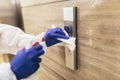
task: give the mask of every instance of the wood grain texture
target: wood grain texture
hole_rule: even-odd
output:
[[[0,56],[0,63],[5,62],[4,57],[1,53]]]
[[[63,77],[59,76],[60,75],[50,69],[49,67],[43,64],[41,64],[41,69],[39,71],[40,79],[49,80],[65,80]],[[47,77],[46,78],[46,76],[47,76]]]
[[[60,46],[54,46],[48,49],[48,50],[43,58],[43,64],[47,66],[50,70],[63,77],[63,79],[68,80],[120,80],[120,4],[119,6],[120,0],[90,0],[92,1],[87,0],[81,1],[83,0],[77,1],[78,0],[74,1],[66,1],[48,4],[41,5],[30,7],[25,7],[22,9],[23,13],[24,20],[25,26],[25,30],[27,33],[38,34],[41,32],[46,31],[50,28],[52,24],[59,25],[62,29],[63,27],[63,7],[76,6],[78,7],[78,48],[79,56],[78,54],[79,59],[78,62],[79,68],[77,71],[73,71],[65,67],[65,60],[64,47]],[[42,73],[43,72],[39,73],[42,74]],[[50,79],[45,79],[48,80]]]
[[[24,7],[32,6],[37,5],[48,3],[61,1],[65,1],[63,0],[20,0],[21,2],[21,6]]]
[[[42,80],[40,79],[47,80],[66,80],[58,74],[52,70],[47,66],[45,64],[41,63],[40,68],[38,71],[28,78],[26,79],[29,80],[40,80],[38,79]]]
[[[14,7],[12,3],[11,5],[11,0],[1,0],[0,5],[0,9],[1,13],[0,11],[0,17],[13,16],[15,15],[15,11],[13,7]]]

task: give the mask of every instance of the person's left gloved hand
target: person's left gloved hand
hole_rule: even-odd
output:
[[[41,61],[42,60],[38,57],[44,54],[44,49],[43,51],[42,46],[38,45],[39,46],[35,46],[27,50],[25,49],[20,50],[17,54],[12,60],[10,63],[11,67],[11,69],[14,73],[16,76],[17,80],[23,79],[28,77],[37,71],[40,65],[39,64]]]
[[[67,37],[63,31],[61,30],[63,29],[56,27],[58,28],[54,28],[49,30],[48,31],[45,35],[46,36],[44,36],[47,47],[49,47],[60,42],[62,42],[56,39],[57,38],[68,39],[70,37]]]

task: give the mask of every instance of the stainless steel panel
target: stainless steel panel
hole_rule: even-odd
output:
[[[77,8],[75,7],[66,7],[66,9],[65,7],[63,11],[64,13],[64,28],[70,37],[75,37],[76,39],[75,44],[76,46],[74,51],[72,53],[67,46],[65,49],[66,60],[65,58],[66,61],[66,67],[67,67],[73,70],[76,70],[78,65],[77,62],[78,61],[77,58],[78,60],[77,56],[78,58],[77,53]]]

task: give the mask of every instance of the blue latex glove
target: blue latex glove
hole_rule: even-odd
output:
[[[14,73],[16,76],[17,80],[23,79],[28,77],[32,74],[37,71],[39,67],[39,63],[41,62],[41,59],[38,57],[44,54],[44,49],[43,51],[42,46],[38,45],[39,46],[35,46],[27,50],[23,49],[19,51],[15,57],[13,59],[10,64],[11,64],[11,68]]]
[[[67,37],[63,31],[61,30],[63,29],[56,27],[58,28],[54,28],[49,30],[48,31],[45,35],[44,38],[45,36],[45,40],[47,47],[51,46],[60,42],[62,42],[56,39],[57,38],[68,39],[70,37]]]

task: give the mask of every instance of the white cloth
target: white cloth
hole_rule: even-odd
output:
[[[65,46],[66,43],[66,45],[71,52],[74,52],[76,46],[75,43],[76,38],[74,37],[69,37],[69,39],[65,39],[57,38],[59,40],[63,42]]]
[[[28,47],[32,46],[37,40],[40,44],[40,39],[44,36],[42,35],[41,34],[36,36],[29,34],[24,33],[22,30],[16,27],[9,25],[4,24],[0,24],[0,53],[10,53],[15,55],[17,52],[19,50],[24,47]],[[10,64],[8,63],[2,63],[4,64],[0,64],[0,80],[16,80],[15,77],[15,76],[12,72],[10,68]],[[46,47],[45,42],[43,46]]]

